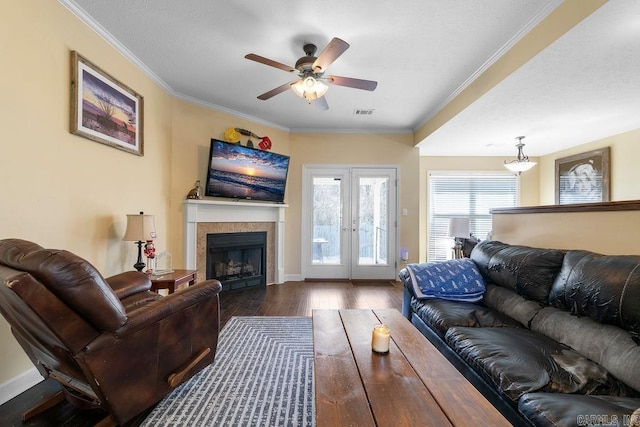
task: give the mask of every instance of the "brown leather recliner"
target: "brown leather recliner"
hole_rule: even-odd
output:
[[[17,239],[0,240],[0,311],[9,323],[13,334],[43,376],[61,382],[64,396],[74,404],[84,403],[105,408],[113,422],[122,425],[160,400],[173,389],[213,361],[216,350],[219,327],[219,293],[222,285],[216,280],[204,281],[164,297],[150,291],[151,282],[145,274],[132,271],[105,278],[87,261],[67,251],[46,249],[34,243]]]

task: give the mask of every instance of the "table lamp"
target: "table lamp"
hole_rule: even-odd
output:
[[[148,240],[156,238],[154,215],[145,215],[142,211],[138,214],[127,214],[127,226],[123,241],[133,241],[137,243],[138,247],[138,253],[137,262],[133,265],[136,270],[141,271],[146,265],[142,260],[142,245]]]
[[[462,248],[462,239],[468,239],[470,236],[469,218],[451,218],[449,223],[448,236],[454,238],[455,245],[454,248],[454,258],[459,259],[463,257]]]

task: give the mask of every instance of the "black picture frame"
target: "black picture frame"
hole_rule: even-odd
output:
[[[558,159],[555,162],[555,204],[560,205],[605,202],[610,201],[610,147],[602,148],[579,154]]]

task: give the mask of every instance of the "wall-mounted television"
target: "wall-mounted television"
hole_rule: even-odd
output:
[[[284,203],[285,190],[290,158],[284,155],[243,146],[239,144],[226,142],[211,138],[210,152],[205,192],[206,196],[253,200],[266,201],[277,203]]]

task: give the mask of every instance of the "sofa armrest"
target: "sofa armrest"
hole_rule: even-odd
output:
[[[200,282],[162,298],[159,298],[128,313],[128,318],[126,324],[116,330],[103,334],[90,344],[91,350],[96,350],[103,347],[112,345],[118,340],[134,334],[139,331],[154,324],[162,321],[173,314],[181,311],[197,304],[217,298],[222,286],[218,280],[209,280]]]
[[[413,287],[411,283],[411,279],[410,274],[407,268],[403,268],[399,273],[399,278],[403,285],[404,289],[406,289],[412,296],[416,296],[415,295],[413,291]]]
[[[121,300],[131,295],[141,292],[147,291],[151,289],[151,282],[148,276],[143,273],[135,271],[128,271],[104,279],[114,292],[120,301]]]
[[[403,291],[403,295],[402,306],[401,311],[404,317],[408,319],[410,322],[412,319],[412,313],[411,300],[413,296],[412,292],[406,287],[404,287]]]

